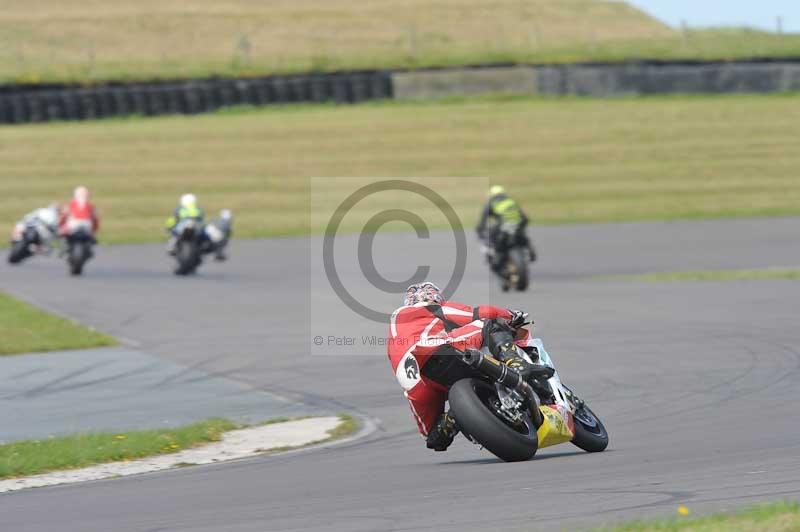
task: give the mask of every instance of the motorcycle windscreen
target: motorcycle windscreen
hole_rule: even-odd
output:
[[[572,426],[571,413],[563,411],[553,406],[543,405],[540,408],[544,421],[537,431],[538,443],[539,448],[547,447],[571,441],[574,435]]]

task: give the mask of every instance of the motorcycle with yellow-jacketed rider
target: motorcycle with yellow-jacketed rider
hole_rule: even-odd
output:
[[[173,215],[166,220],[166,229],[170,236],[166,246],[168,254],[175,257],[177,264],[175,275],[188,275],[193,274],[202,262],[202,256],[206,254],[214,254],[215,261],[223,261],[227,259],[226,251],[232,232],[233,217],[230,210],[223,209],[217,219],[206,222],[203,210],[198,204],[195,194],[185,194],[180,197],[180,202]]]
[[[513,289],[520,291],[526,290],[529,283],[528,263],[536,261],[536,253],[527,235],[526,230],[529,220],[527,216],[516,201],[508,195],[502,186],[496,185],[490,188],[487,201],[483,209],[476,231],[482,243],[482,251],[492,271],[500,278],[502,291]]]
[[[472,307],[444,299],[438,287],[429,281],[412,285],[407,290],[403,305],[392,314],[387,344],[390,363],[428,448],[445,452],[459,432],[505,461],[520,461],[532,458],[539,448],[570,442],[589,453],[603,451],[608,444],[608,434],[602,423],[584,401],[563,384],[541,340],[532,336],[527,313],[488,305]]]

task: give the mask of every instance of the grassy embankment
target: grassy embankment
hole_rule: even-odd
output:
[[[445,66],[495,62],[563,62],[636,58],[722,58],[800,55],[800,37],[737,29],[675,31],[626,3],[591,0],[453,0],[385,0],[367,3],[354,0],[281,0],[266,2],[239,0],[142,0],[132,3],[91,0],[67,5],[58,0],[38,0],[26,3],[0,0],[0,81],[34,82],[68,80],[142,79],[297,72],[369,68]]]
[[[476,218],[485,193],[452,180],[460,176],[483,176],[506,185],[539,223],[555,223],[800,214],[800,99],[793,95],[764,96],[687,96],[612,100],[507,98],[419,103],[387,102],[357,106],[300,106],[236,110],[201,116],[111,120],[82,123],[56,123],[0,128],[0,157],[4,160],[0,181],[0,227],[8,227],[28,209],[69,195],[73,184],[84,183],[91,187],[104,222],[99,237],[105,243],[163,239],[163,222],[182,192],[193,190],[210,213],[225,206],[234,210],[237,237],[292,235],[308,233],[309,176],[353,176],[367,178],[415,176],[425,178],[450,202],[469,226]],[[311,230],[319,233],[325,221],[316,219]],[[341,184],[332,179],[328,185],[334,193]]]
[[[0,446],[0,479],[27,476],[58,470],[75,469],[103,463],[128,461],[151,456],[174,453],[221,440],[225,432],[244,427],[226,419],[214,418],[178,428],[82,434],[37,440],[21,441]],[[350,415],[340,415],[340,424],[328,433],[328,437],[316,443],[343,438],[355,432],[359,425]],[[292,418],[279,418],[263,423],[270,424],[292,421]],[[273,449],[265,449],[265,452],[277,452],[290,449],[282,447]]]
[[[780,502],[755,506],[735,513],[715,514],[710,516],[695,518],[688,518],[684,517],[671,520],[650,522],[644,521],[621,525],[617,527],[600,529],[605,532],[748,532],[752,531],[767,532],[795,532],[800,530],[800,504],[793,502]]]
[[[0,355],[70,349],[77,349],[112,345],[116,343],[113,338],[43,311],[0,292]]]

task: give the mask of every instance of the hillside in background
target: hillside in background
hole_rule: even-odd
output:
[[[274,0],[257,2],[245,0],[86,0],[76,4],[53,0],[0,0],[0,79],[6,81],[75,80],[202,76],[212,74],[243,74],[373,67],[406,67],[544,58],[554,50],[575,50],[580,56],[609,43],[674,38],[676,32],[624,2],[593,0],[359,0]]]

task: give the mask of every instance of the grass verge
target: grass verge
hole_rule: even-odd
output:
[[[179,428],[133,431],[109,433],[92,433],[38,440],[16,442],[0,446],[0,478],[28,476],[55,470],[75,469],[102,463],[132,460],[149,456],[172,453],[191,447],[220,440],[224,432],[237,428],[237,424],[225,419],[210,419]]]
[[[675,272],[666,272],[642,274],[616,276],[604,277],[608,278],[640,281],[726,281],[749,280],[800,280],[800,268],[767,268],[763,269],[727,270],[707,270]]]
[[[24,441],[0,445],[0,479],[29,476],[57,470],[76,469],[103,463],[127,461],[158,455],[169,454],[221,440],[225,432],[246,427],[226,419],[213,418],[179,428],[84,434],[38,440]],[[346,414],[341,414],[338,426],[328,432],[328,437],[308,444],[312,445],[342,438],[355,433],[358,428],[357,420]],[[270,419],[262,424],[273,424],[289,422],[304,418],[283,418]],[[266,448],[264,452],[274,453],[299,447]],[[178,467],[194,465],[189,463],[180,463]]]
[[[780,502],[756,506],[732,514],[718,514],[697,518],[683,518],[654,522],[636,522],[611,528],[599,529],[603,532],[745,532],[756,530],[763,532],[792,532],[800,530],[800,504],[793,502]]]
[[[476,220],[486,193],[458,179],[483,176],[503,185],[527,208],[535,223],[560,223],[800,214],[800,149],[800,95],[739,95],[702,97],[684,96],[632,99],[485,98],[422,103],[388,102],[357,106],[298,106],[238,110],[217,114],[0,127],[0,156],[4,160],[0,184],[0,227],[8,227],[30,209],[69,194],[73,185],[83,183],[91,187],[103,221],[99,238],[105,243],[163,240],[163,223],[182,193],[192,190],[210,215],[220,208],[234,209],[236,237],[283,236],[322,232],[326,220],[310,221],[308,177],[351,176],[373,181],[383,177],[419,177],[440,191],[468,226]],[[332,198],[352,190],[333,178],[328,186]],[[359,230],[362,226],[348,216],[342,229]]]
[[[0,355],[87,348],[114,345],[115,339],[65,319],[53,315],[13,298],[0,291]]]

